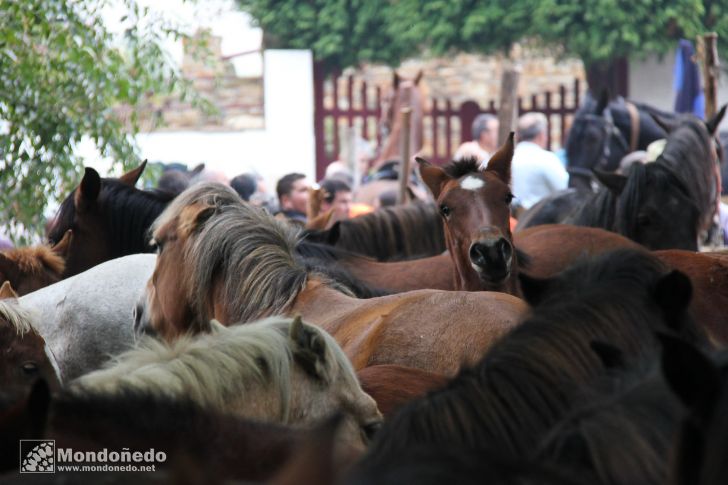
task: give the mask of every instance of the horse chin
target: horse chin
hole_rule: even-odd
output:
[[[471,267],[475,270],[478,275],[480,281],[484,286],[489,287],[497,286],[501,285],[509,278],[511,274],[510,265],[503,271],[495,273],[471,263]]]

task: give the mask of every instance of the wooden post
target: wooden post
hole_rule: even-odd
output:
[[[347,159],[346,161],[349,169],[353,177],[353,185],[351,188],[355,194],[358,189],[360,184],[361,178],[359,163],[359,155],[357,151],[357,134],[354,126],[348,126],[347,143],[348,147],[347,154]]]
[[[402,120],[401,153],[401,157],[399,179],[399,187],[397,199],[397,204],[405,204],[407,201],[407,189],[409,181],[410,164],[411,152],[410,154],[411,145],[410,141],[411,119],[411,107],[404,107],[401,111]]]
[[[518,86],[521,70],[520,65],[512,64],[504,69],[501,85],[500,102],[498,113],[499,124],[498,141],[499,146],[505,142],[510,132],[515,131],[518,114],[517,108],[518,92]]]
[[[705,104],[705,120],[709,119],[717,113],[717,93],[718,87],[719,65],[717,46],[717,34],[713,32],[702,35],[702,47],[703,57],[702,62],[704,82]]]

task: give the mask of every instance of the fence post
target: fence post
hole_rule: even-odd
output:
[[[397,200],[397,204],[403,204],[407,202],[407,189],[409,180],[410,166],[410,156],[411,158],[410,147],[411,113],[412,109],[409,107],[405,107],[401,109],[402,123],[402,135],[401,158],[401,162],[399,176],[399,188]]]
[[[461,136],[460,143],[462,143],[473,139],[472,126],[473,122],[480,112],[480,107],[476,101],[465,101],[460,108],[461,130]],[[448,156],[452,156],[452,154],[448,154]]]
[[[324,106],[324,83],[325,75],[323,63],[319,61],[314,63],[314,132],[316,148],[315,147],[316,165],[316,180],[323,178],[326,165],[325,135],[324,128],[324,119],[325,115]]]
[[[517,98],[518,84],[521,70],[519,66],[514,65],[504,69],[501,86],[500,101],[498,114],[499,122],[498,144],[502,146],[511,131],[515,131],[518,109]]]

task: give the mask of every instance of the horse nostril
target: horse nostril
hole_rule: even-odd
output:
[[[485,266],[487,263],[487,256],[488,248],[484,245],[480,243],[476,243],[471,246],[469,253],[470,258],[472,263],[478,266]]]
[[[498,253],[502,256],[503,261],[507,261],[512,255],[513,250],[512,246],[508,240],[503,238],[497,242]]]

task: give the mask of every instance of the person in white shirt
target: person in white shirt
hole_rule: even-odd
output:
[[[454,161],[472,157],[481,162],[487,162],[498,147],[497,140],[499,125],[498,118],[491,114],[485,113],[477,116],[474,120],[472,126],[472,132],[473,140],[462,144],[457,150],[453,157]]]
[[[555,154],[545,149],[547,141],[548,120],[543,113],[531,112],[523,115],[519,118],[517,128],[517,144],[512,161],[512,175],[513,193],[515,197],[514,203],[521,209],[528,209],[544,197],[556,192],[567,188],[569,176],[559,159]]]

